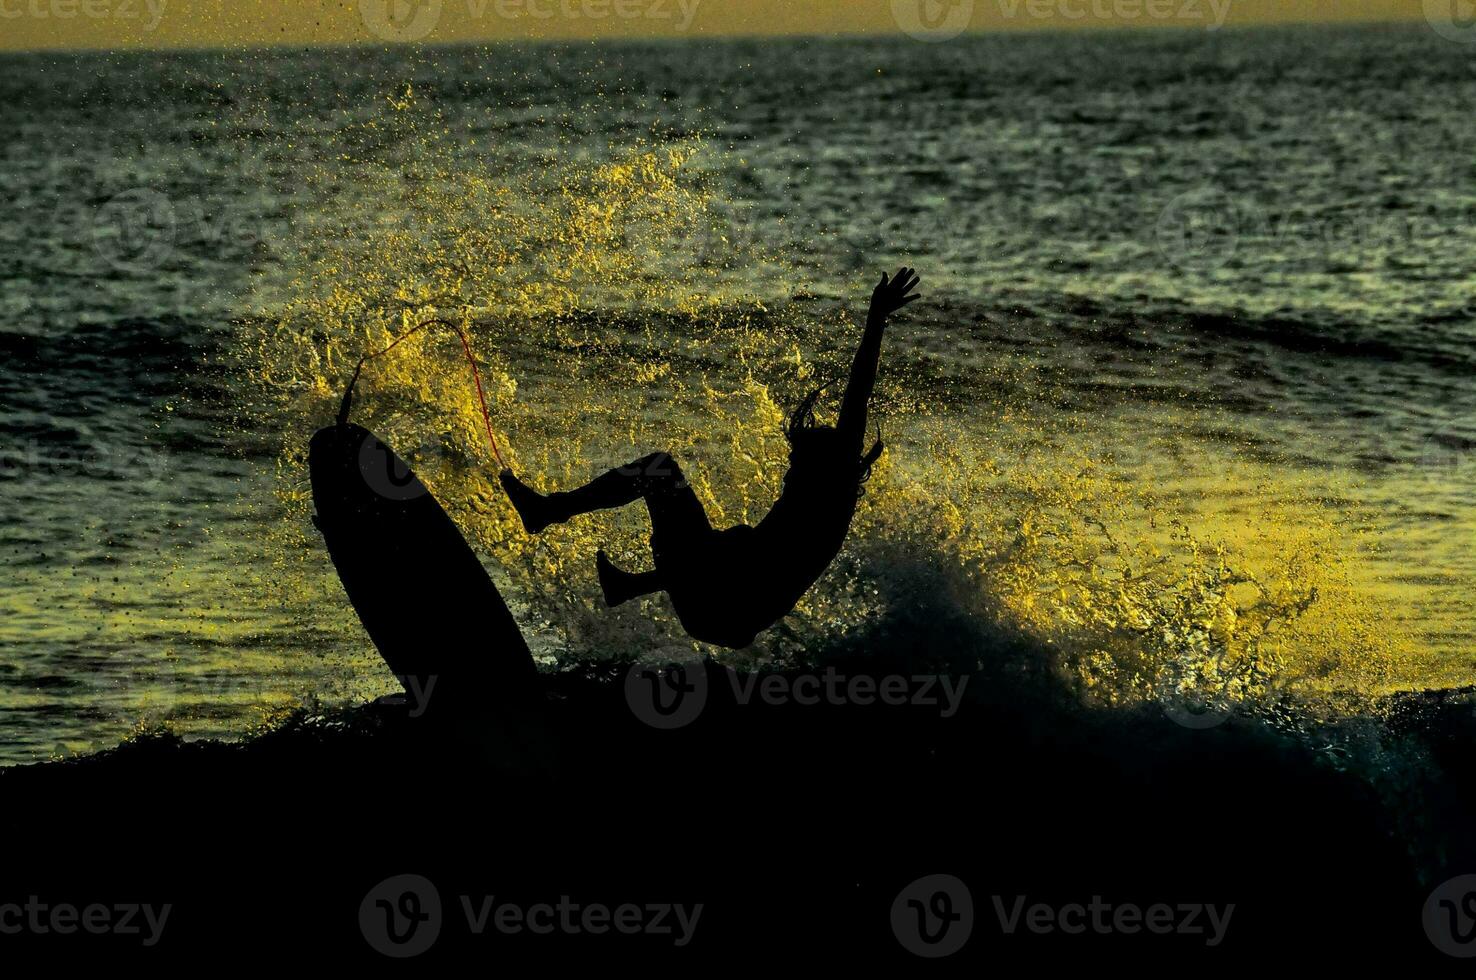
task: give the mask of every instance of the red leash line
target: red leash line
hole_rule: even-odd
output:
[[[365,363],[390,352],[401,343],[418,333],[432,326],[439,325],[450,328],[458,337],[470,367],[478,396],[486,434],[493,454],[502,470],[508,468],[502,456],[490,423],[490,414],[478,366],[465,333],[458,325],[442,318],[433,318],[419,324],[403,334],[382,350],[363,356],[356,367],[348,388],[340,415],[340,421],[346,420],[348,403],[354,386]]]

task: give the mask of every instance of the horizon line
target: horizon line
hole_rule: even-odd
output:
[[[324,40],[293,42],[243,42],[201,45],[182,44],[157,46],[89,47],[47,46],[27,48],[0,48],[0,57],[12,55],[71,55],[94,54],[132,55],[272,51],[276,50],[443,49],[523,45],[672,44],[715,43],[772,40],[836,40],[907,39],[905,32],[860,30],[823,33],[799,31],[788,33],[732,33],[705,35],[676,35],[520,38],[496,37],[426,42],[393,42],[381,40]],[[1412,26],[1427,22],[1423,16],[1366,20],[1273,21],[1244,24],[1226,24],[1208,31],[1205,27],[1179,24],[1113,25],[1092,24],[1073,27],[1032,26],[966,30],[959,39],[1011,35],[1108,35],[1142,33],[1193,33],[1211,36],[1228,33],[1317,29],[1361,30]]]

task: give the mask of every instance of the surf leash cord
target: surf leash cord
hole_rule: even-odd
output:
[[[478,366],[466,335],[460,326],[443,318],[432,318],[418,324],[398,337],[384,349],[363,355],[356,365],[342,399],[337,419],[339,425],[347,424],[355,386],[366,363],[391,352],[400,344],[411,337],[433,326],[443,326],[453,331],[460,341],[467,361],[470,366],[478,397],[486,435],[493,454],[500,468],[504,470],[508,468],[500,452],[500,448],[490,423],[490,414]]]

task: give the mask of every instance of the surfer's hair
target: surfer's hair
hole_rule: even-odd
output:
[[[828,383],[814,389],[806,395],[791,413],[785,431],[786,438],[792,447],[796,444],[797,439],[802,439],[805,432],[823,428],[817,422],[815,415],[815,406],[820,396],[829,385]]]
[[[827,382],[808,393],[791,413],[785,428],[785,437],[793,452],[805,452],[817,443],[813,437],[824,433],[835,433],[834,427],[818,424],[814,410],[819,398],[832,382]],[[882,453],[884,447],[878,427],[878,438],[869,451],[856,462],[857,497],[864,495],[864,486],[871,478],[873,466]]]

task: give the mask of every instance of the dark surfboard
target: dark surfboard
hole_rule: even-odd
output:
[[[536,669],[524,637],[496,587],[451,519],[409,467],[368,430],[351,423],[321,429],[311,440],[309,459],[316,520],[349,598],[378,651],[412,696],[411,684],[436,684],[429,703],[511,704],[527,699],[536,682]]]

